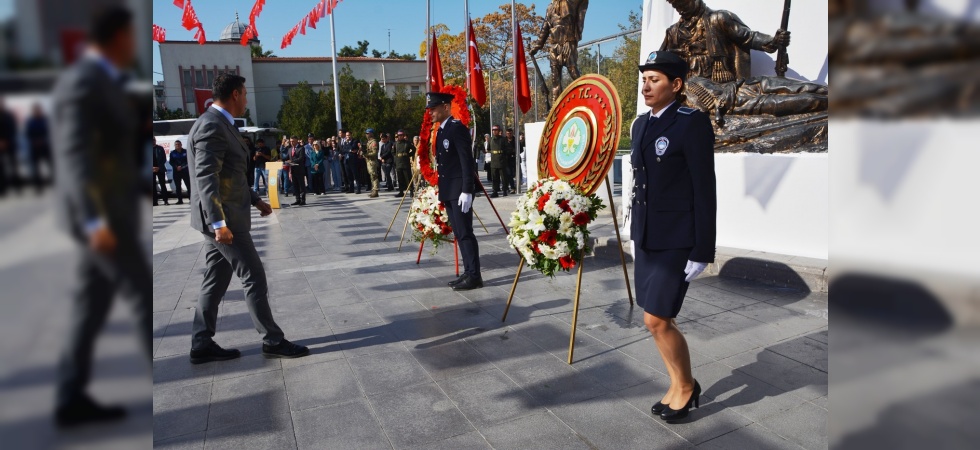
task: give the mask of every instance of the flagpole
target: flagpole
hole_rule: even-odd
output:
[[[342,129],[342,120],[339,96],[339,92],[337,72],[337,57],[335,39],[334,14],[332,9],[329,14],[330,18],[332,57],[333,85],[335,101],[335,114],[338,134]]]
[[[426,0],[426,41],[427,45],[426,50],[427,75],[426,80],[426,92],[431,91],[431,80],[432,76],[431,71],[431,42],[430,38],[431,32],[430,18],[431,10],[431,0]]]
[[[513,99],[514,103],[514,118],[515,140],[514,144],[515,166],[514,170],[515,178],[515,191],[519,194],[521,193],[520,174],[520,133],[519,120],[520,110],[518,102],[519,91],[517,63],[518,59],[517,22],[516,9],[515,0],[512,0],[512,26],[513,46],[513,62],[514,66],[513,75],[514,95]]]
[[[471,94],[470,71],[470,44],[471,40],[470,31],[470,22],[468,10],[468,0],[464,0],[465,31],[466,53],[465,65],[467,77],[466,78],[466,89],[468,94]]]

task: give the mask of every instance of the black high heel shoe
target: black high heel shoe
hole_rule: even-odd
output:
[[[701,392],[701,388],[698,382],[695,379],[695,384],[693,392],[688,402],[681,409],[675,410],[667,406],[660,415],[662,419],[668,422],[676,421],[685,418],[689,415],[689,411],[693,404],[694,408],[699,408],[699,399]]]
[[[651,407],[651,411],[654,416],[658,416],[666,409],[668,405],[659,401]]]

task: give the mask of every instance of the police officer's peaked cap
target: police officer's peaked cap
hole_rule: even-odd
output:
[[[373,128],[369,128],[364,132],[367,134],[374,134],[375,132]]]
[[[444,104],[450,104],[454,98],[452,94],[448,94],[435,92],[426,92],[426,108],[430,108]]]
[[[666,51],[655,51],[650,53],[645,63],[638,67],[639,71],[656,70],[671,76],[676,77],[685,78],[688,70],[688,65],[681,57],[674,53]]]

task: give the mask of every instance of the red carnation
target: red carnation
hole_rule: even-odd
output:
[[[554,246],[556,242],[557,231],[553,230],[547,230],[542,232],[538,239],[541,242],[545,243],[550,246]]]
[[[531,246],[533,250],[535,253],[540,254],[540,252],[538,244],[536,241],[532,241],[531,244]]]
[[[547,193],[538,199],[538,209],[539,211],[543,211],[545,207],[545,205],[550,199],[551,198],[550,193]]]
[[[585,225],[590,222],[590,218],[587,212],[580,212],[573,217],[573,221],[576,225],[580,226]]]
[[[571,212],[571,209],[569,205],[569,201],[567,200],[562,200],[559,202],[559,206],[563,211],[567,212]]]
[[[561,264],[562,268],[568,270],[574,267],[576,263],[575,262],[571,255],[567,255],[560,258],[559,259],[559,263]]]

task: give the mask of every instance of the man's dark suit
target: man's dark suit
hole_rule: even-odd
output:
[[[219,303],[226,291],[233,273],[243,280],[247,306],[254,324],[266,344],[276,345],[283,339],[283,332],[275,322],[271,312],[266,274],[250,234],[251,224],[251,207],[260,201],[259,195],[249,187],[246,175],[248,149],[239,132],[220,111],[212,107],[199,117],[189,132],[187,149],[189,154],[188,162],[193,186],[190,193],[191,213],[191,226],[204,234],[207,265],[192,329],[192,349],[203,349],[211,343],[214,335]],[[233,235],[232,245],[216,242],[212,224],[223,220]]]
[[[188,159],[186,150],[177,151],[176,149],[170,152],[170,164],[173,170],[173,180],[175,187],[175,194],[179,203],[183,203],[183,191],[182,184],[187,186],[189,196],[190,191],[190,183],[188,163]]]
[[[355,188],[359,193],[361,184],[359,177],[359,158],[356,153],[359,147],[359,142],[353,139],[348,140],[342,140],[340,147],[340,152],[342,156],[342,166],[346,179],[345,192],[354,192]]]
[[[450,224],[456,237],[464,265],[464,273],[477,278],[481,277],[478,245],[472,226],[473,213],[472,209],[464,213],[458,204],[459,197],[463,193],[473,194],[475,186],[475,173],[471,151],[471,139],[468,128],[456,119],[450,117],[438,131],[435,143],[438,175],[439,200],[444,204],[450,220]]]
[[[162,198],[164,202],[168,202],[169,195],[166,180],[166,165],[167,161],[166,152],[162,146],[154,145],[153,150],[153,167],[156,171],[153,175],[159,187],[159,192],[155,194],[154,204],[157,204],[157,198]]]
[[[307,162],[308,160],[305,148],[302,144],[297,146],[289,148],[289,165],[296,202],[301,204],[305,203],[305,199],[307,183],[305,182],[307,175]]]
[[[680,108],[676,102],[648,127],[648,114],[641,115],[633,124],[631,130],[632,142],[631,161],[634,168],[634,189],[631,216],[631,237],[641,249],[654,250],[692,248],[688,260],[707,263],[714,262],[716,229],[716,198],[714,166],[714,134],[708,115],[691,108]],[[658,152],[658,140],[662,149]]]
[[[139,216],[139,193],[144,192],[136,159],[138,150],[136,113],[126,92],[93,57],[86,57],[62,73],[53,90],[53,136],[57,190],[60,203],[58,221],[70,234],[77,245],[78,258],[77,285],[72,295],[74,308],[66,335],[67,345],[61,357],[57,397],[59,406],[71,402],[81,395],[89,382],[94,341],[110,310],[116,291],[120,289],[133,302],[141,344],[150,360],[152,325],[152,278],[149,260],[144,253]],[[110,256],[94,252],[89,246],[89,230],[100,222],[110,229],[117,241],[115,253]]]

